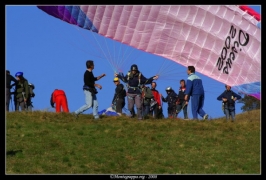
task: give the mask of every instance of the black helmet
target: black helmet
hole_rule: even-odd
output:
[[[134,70],[138,71],[138,66],[135,64],[132,65],[130,70],[133,71]]]
[[[170,86],[166,88],[166,91],[172,91],[172,86],[171,88]]]

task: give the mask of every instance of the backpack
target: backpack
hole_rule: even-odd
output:
[[[142,97],[146,99],[153,99],[154,97],[152,92],[150,88],[149,87],[145,87],[144,91],[142,91]]]
[[[34,91],[33,91],[35,88],[34,84],[30,83],[28,83],[29,87],[29,93],[30,97],[34,97],[35,95]]]

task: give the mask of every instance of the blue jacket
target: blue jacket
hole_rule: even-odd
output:
[[[192,96],[195,95],[204,95],[204,90],[201,78],[193,73],[191,73],[188,78],[186,84],[185,96],[186,95]]]
[[[225,106],[235,106],[235,101],[233,100],[236,96],[237,99],[241,99],[241,96],[237,94],[231,90],[227,91],[229,90],[225,90],[221,95],[217,97],[217,101],[218,100],[222,101],[222,98],[226,98],[228,100],[224,102],[225,104]]]

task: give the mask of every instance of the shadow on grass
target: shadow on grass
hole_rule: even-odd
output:
[[[7,151],[6,154],[8,156],[14,156],[18,153],[21,153],[23,151],[21,150],[9,150],[11,151]]]

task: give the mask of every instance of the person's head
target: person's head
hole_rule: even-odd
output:
[[[151,88],[154,89],[156,88],[157,84],[156,82],[152,82],[151,84]]]
[[[136,74],[138,71],[138,66],[135,64],[133,64],[133,66],[132,64],[130,69],[133,74]]]
[[[227,91],[231,90],[231,86],[226,84],[225,86],[226,90],[229,90]]]
[[[16,79],[18,80],[22,80],[23,78],[23,72],[17,72],[15,75]]]
[[[113,80],[114,84],[116,85],[120,84],[119,78],[117,77],[116,76]]]
[[[9,75],[10,75],[10,71],[8,70],[6,70],[6,74]]]
[[[185,87],[186,86],[185,81],[186,80],[182,79],[180,81],[180,85],[181,87]]]
[[[88,60],[87,59],[86,64],[87,69],[92,69],[90,70],[94,69],[94,62],[92,60]]]
[[[172,90],[173,92],[172,86],[171,88],[170,86],[166,88],[166,93],[169,94]]]
[[[187,71],[188,75],[192,73],[195,73],[195,67],[193,66],[188,66],[188,67]]]

